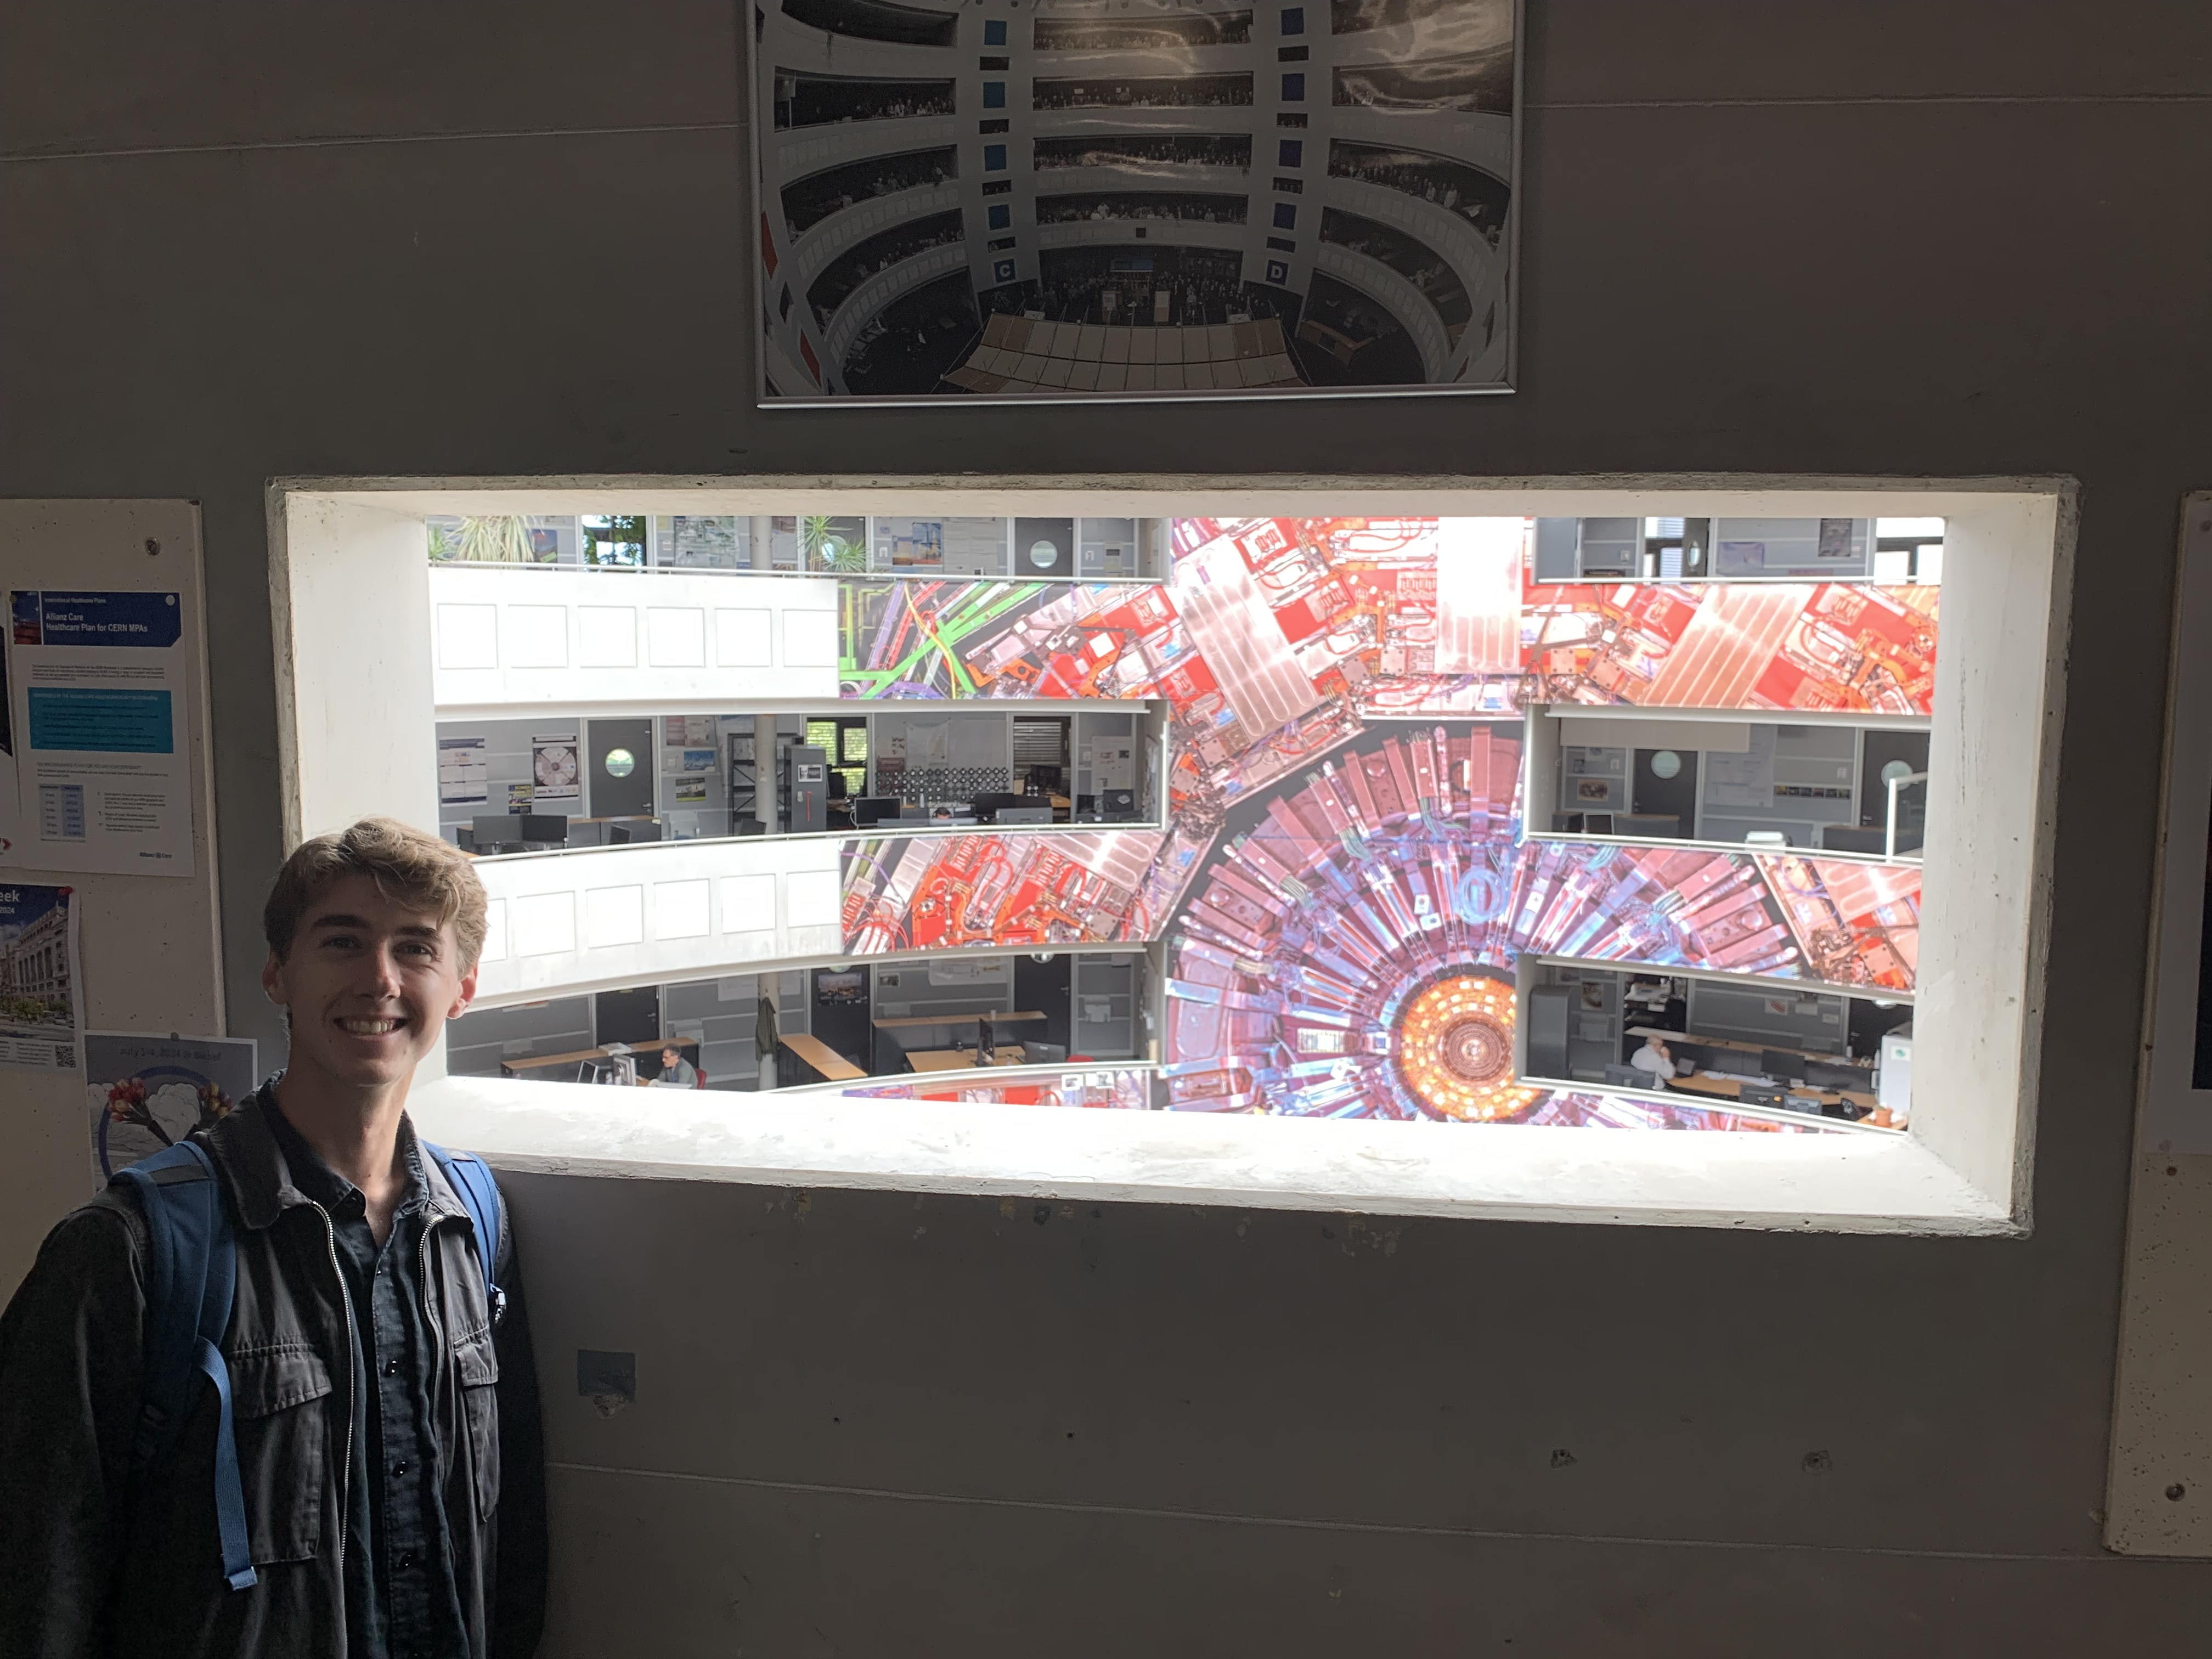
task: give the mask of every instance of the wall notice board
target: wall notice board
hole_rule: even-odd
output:
[[[67,887],[78,931],[81,1015],[88,1030],[205,1036],[225,1031],[216,883],[202,553],[198,507],[187,501],[0,501],[0,592],[9,596],[8,708],[0,786],[10,791],[0,860],[0,885]],[[0,1161],[0,1300],[11,1294],[48,1227],[87,1196],[88,1108],[80,1048],[78,1068],[0,1071],[0,1128],[9,1152]]]
[[[2190,495],[2183,503],[2160,852],[2134,1166],[2107,1498],[2106,1544],[2130,1554],[2212,1557],[2212,493]]]

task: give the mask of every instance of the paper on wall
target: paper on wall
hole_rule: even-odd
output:
[[[441,805],[483,805],[489,801],[488,741],[482,736],[439,738],[439,798]]]
[[[0,1066],[46,1071],[72,1071],[77,1068],[82,1019],[82,973],[75,889],[64,886],[0,882]]]
[[[257,1044],[252,1039],[86,1032],[84,1044],[89,1154],[94,1187],[104,1186],[115,1172],[183,1139],[194,1129],[210,1125],[246,1097],[258,1085]]]
[[[3,858],[20,866],[70,871],[191,876],[193,871],[185,657],[179,593],[161,591],[86,592],[15,590],[9,594],[9,686],[15,766],[15,831]]]
[[[580,762],[575,732],[532,737],[532,807],[580,800]]]

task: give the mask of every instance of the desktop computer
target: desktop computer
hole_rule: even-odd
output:
[[[1000,807],[995,815],[995,821],[999,825],[1024,824],[1048,824],[1054,821],[1054,810],[1048,806],[1018,805]]]
[[[900,801],[896,798],[853,797],[849,803],[854,826],[860,828],[872,827],[886,820],[896,820],[904,816]]]

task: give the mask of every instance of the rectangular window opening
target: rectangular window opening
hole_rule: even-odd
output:
[[[2055,492],[1917,481],[1911,490],[1610,480],[1587,493],[1255,480],[1225,487],[871,483],[864,514],[823,485],[411,489],[393,498],[423,526],[412,545],[325,502],[356,502],[376,486],[286,492],[293,704],[334,711],[289,736],[287,816],[311,823],[377,802],[471,849],[493,908],[475,1008],[450,1029],[446,1078],[418,1086],[428,1130],[514,1157],[585,1157],[592,1115],[528,1110],[540,1056],[587,1054],[599,1082],[651,1080],[593,1047],[592,1000],[651,991],[705,1083],[700,1109],[744,1109],[743,1155],[699,1178],[761,1180],[764,1157],[817,1180],[835,1150],[806,1139],[827,1097],[902,1102],[840,1179],[993,1191],[1012,1178],[1182,1202],[1853,1231],[2020,1231],[2022,1103],[2041,1042],[2035,901],[2051,854],[2045,783],[2060,517]],[[974,372],[1053,394],[1095,387],[1108,365],[1216,384],[1267,347],[1348,366],[1364,348],[1345,309],[1193,328],[1060,322],[1006,258]],[[324,573],[384,561],[396,583],[428,556],[428,625],[353,605]],[[330,677],[363,648],[428,687],[423,703],[356,707]],[[880,1034],[933,1009],[970,1024],[922,1048]],[[622,1158],[684,1168],[696,1153],[625,1140]],[[1568,1162],[1556,1137],[1602,1127]],[[777,1047],[757,1052],[765,996]]]

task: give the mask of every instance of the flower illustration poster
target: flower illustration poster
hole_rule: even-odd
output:
[[[87,1103],[91,1168],[95,1186],[104,1186],[114,1172],[215,1123],[246,1097],[258,1084],[256,1044],[252,1039],[95,1032],[85,1034]]]

